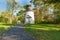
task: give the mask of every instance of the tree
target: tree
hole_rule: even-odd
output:
[[[57,17],[60,17],[59,13],[60,14],[59,10],[60,10],[60,0],[34,0],[33,4],[35,5],[35,8],[37,8],[35,12],[35,17],[40,18],[41,21],[41,18],[40,17],[42,17],[44,15],[41,12],[44,11],[45,14],[45,11],[48,11],[47,9],[49,8],[48,6],[49,6],[54,9],[54,15],[57,15],[57,16],[55,16],[57,18]],[[55,18],[52,18],[50,17],[50,18],[55,20]],[[42,5],[43,4],[45,6],[41,7]],[[31,0],[31,3],[33,0]],[[39,14],[37,15],[37,14]],[[57,5],[58,4],[58,5]],[[39,15],[40,15],[40,16]],[[47,15],[48,16],[48,15]],[[50,16],[50,15],[49,16]],[[39,17],[38,16],[39,16]],[[59,20],[59,19],[58,20]],[[39,21],[38,21],[39,22]]]
[[[16,4],[18,3],[14,0],[6,0],[7,2],[7,8],[8,10],[13,12],[14,9]]]
[[[12,20],[14,8],[16,4],[17,4],[15,0],[6,0],[7,2],[7,9],[9,13],[10,11],[10,23],[12,23]]]
[[[6,0],[7,2],[7,6],[8,14],[10,11],[10,23],[12,23],[12,19],[15,18],[13,16],[15,11],[20,7],[22,7],[14,0]]]

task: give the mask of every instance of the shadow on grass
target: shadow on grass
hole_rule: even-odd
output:
[[[5,32],[14,25],[16,24],[0,24],[0,36],[2,36],[4,32]]]
[[[33,24],[29,25],[25,25],[25,27],[29,27],[30,28],[25,28],[25,30],[29,32],[31,34],[36,37],[37,40],[60,40],[60,25],[58,24]]]
[[[4,27],[1,27],[0,30],[0,36],[2,36],[5,31],[6,31]]]
[[[29,32],[31,34],[36,37],[37,40],[60,40],[60,30],[56,31],[58,30],[38,30],[30,28],[28,29],[26,28],[25,30]]]

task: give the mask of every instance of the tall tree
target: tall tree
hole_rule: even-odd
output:
[[[59,14],[60,14],[60,11],[59,10],[60,10],[60,0],[34,0],[34,2],[33,3],[35,6],[39,6],[39,7],[37,7],[39,9],[40,6],[39,5],[40,5],[41,2],[42,1],[44,2],[44,6],[45,6],[43,9],[44,11],[45,7],[47,7],[46,9],[50,8],[48,6],[49,6],[54,9],[54,14],[58,16],[60,21],[60,15]],[[57,4],[59,4],[57,5]],[[47,11],[49,11],[47,10]],[[31,0],[32,1],[32,0]],[[42,11],[42,10],[41,10]],[[46,11],[46,10],[45,10]],[[40,12],[40,11],[39,12]],[[45,13],[45,12],[44,13]]]
[[[14,10],[16,5],[17,5],[17,2],[14,0],[6,0],[7,2],[7,9],[13,13]]]
[[[7,2],[7,9],[10,13],[10,23],[12,23],[13,13],[15,6],[16,4],[17,6],[17,2],[14,0],[6,0]]]

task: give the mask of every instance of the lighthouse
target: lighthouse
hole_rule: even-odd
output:
[[[30,6],[32,5],[28,5],[26,9],[25,20],[25,24],[34,24],[35,19],[34,18],[34,12],[32,7]]]

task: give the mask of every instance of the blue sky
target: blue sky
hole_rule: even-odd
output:
[[[22,5],[29,4],[30,4],[30,0],[15,0]]]
[[[6,5],[7,7],[6,3],[6,0],[0,0],[0,11],[2,11],[6,10]],[[23,5],[30,4],[30,0],[16,0],[19,4]]]
[[[7,9],[6,8],[6,1],[4,0],[0,0],[0,11]]]

